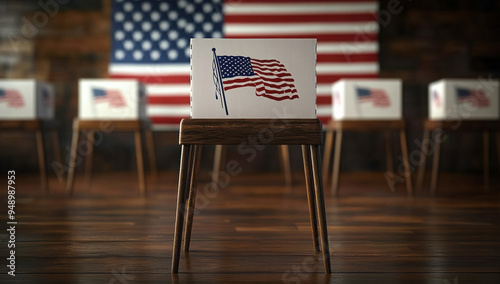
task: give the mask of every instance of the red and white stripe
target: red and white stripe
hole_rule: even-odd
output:
[[[17,108],[19,107],[23,107],[25,106],[23,97],[22,96],[17,90],[4,90],[4,95],[0,98],[0,102],[6,102],[8,106]]]
[[[301,0],[279,0],[275,1],[257,0],[226,0],[224,6],[224,34],[226,38],[316,38],[318,42],[317,51],[317,108],[318,117],[325,123],[332,117],[332,103],[331,84],[342,78],[377,78],[379,69],[378,60],[378,25],[376,21],[378,6],[377,1],[343,0],[317,0],[313,1]]]
[[[376,89],[371,91],[371,98],[372,96],[374,106],[379,107],[388,107],[391,105],[390,100],[387,94],[382,90]]]
[[[487,96],[484,91],[480,90],[470,90],[470,95],[465,97],[460,100],[461,103],[468,102],[474,106],[481,108],[488,107],[490,106],[490,102]]]
[[[442,106],[442,102],[440,94],[436,91],[433,91],[433,102],[436,107],[441,108]]]
[[[125,100],[119,90],[105,90],[106,94],[105,96],[100,96],[94,97],[94,102],[97,103],[101,103],[108,102],[110,107],[114,107],[119,108],[124,107],[127,105]]]

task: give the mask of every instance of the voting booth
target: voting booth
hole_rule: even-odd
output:
[[[48,174],[46,164],[46,156],[47,152],[44,131],[49,130],[51,134],[56,161],[61,162],[61,157],[57,131],[53,121],[55,110],[55,92],[53,86],[47,83],[38,81],[34,79],[0,79],[0,130],[12,132],[30,132],[35,133],[36,143],[41,180],[41,186],[43,191],[48,192]]]
[[[73,134],[66,190],[69,195],[73,194],[75,169],[80,132],[87,131],[86,141],[89,148],[88,155],[85,155],[85,185],[90,187],[95,132],[105,133],[118,132],[133,132],[134,136],[140,195],[146,195],[146,189],[142,149],[144,135],[147,141],[150,166],[153,176],[157,175],[156,170],[153,144],[149,121],[146,115],[146,102],[145,89],[139,80],[121,79],[79,79],[78,116],[73,123]]]
[[[499,82],[495,80],[487,81],[482,81],[475,79],[443,79],[429,84],[429,90],[428,94],[429,98],[429,119],[434,120],[454,120],[458,119],[469,120],[495,120],[499,119],[499,113],[500,109],[499,100]]]
[[[7,79],[0,79],[0,120],[28,120],[41,119],[46,120],[54,118],[54,109],[55,95],[53,86],[49,84],[32,79],[17,79],[13,80]]]
[[[83,120],[105,119],[120,120],[142,120],[146,119],[146,99],[144,86],[137,80],[122,80],[100,79],[80,79],[79,84],[79,94],[78,117]]]
[[[288,116],[292,118],[316,118],[316,51],[315,42],[308,40],[291,40],[287,39],[279,40],[262,39],[256,40],[239,40],[227,39],[221,44],[216,41],[194,39],[191,52],[193,56],[191,62],[191,118],[220,118],[224,119],[241,118],[265,118],[269,119]],[[287,186],[291,189],[292,181],[288,145],[279,145],[280,164],[282,165]],[[216,145],[213,174],[213,181],[217,182],[220,170],[225,154],[224,146]],[[240,43],[245,41],[246,45]]]
[[[319,162],[319,145],[322,144],[321,123],[316,117],[316,39],[191,39],[191,119],[181,120],[179,142],[182,146],[172,260],[172,273],[178,273],[182,242],[185,252],[189,250],[197,188],[196,180],[200,162],[200,153],[202,145],[239,145],[245,148],[255,138],[259,145],[302,145],[303,156],[311,223],[313,232],[313,242],[316,252],[320,250],[320,240],[325,273],[331,273],[330,260],[323,191]]]
[[[402,119],[402,83],[400,79],[342,79],[332,85],[333,116],[335,120],[397,120]]]
[[[288,39],[276,40],[266,39],[250,40],[225,39],[223,42],[214,40],[192,39],[191,78],[191,118],[222,118],[226,119],[239,118],[272,118],[288,116],[287,118],[316,118],[316,45],[315,41],[303,39],[293,40]]]
[[[323,162],[323,175],[326,181],[329,181],[330,162],[333,154],[332,189],[334,195],[338,195],[338,189],[343,131],[377,131],[385,134],[386,154],[387,169],[386,174],[395,175],[392,155],[391,132],[399,132],[401,150],[403,159],[404,172],[401,178],[406,181],[406,188],[408,195],[412,195],[412,188],[406,141],[405,123],[403,119],[402,100],[402,81],[398,79],[342,79],[332,84],[333,120],[325,126],[326,134]],[[391,191],[395,191],[395,184],[389,177],[388,182]],[[335,148],[333,152],[334,142],[335,137]]]
[[[441,140],[441,135],[447,131],[457,132],[461,134],[479,132],[483,135],[483,187],[488,188],[490,183],[489,162],[490,135],[496,133],[498,144],[500,137],[500,131],[499,114],[500,110],[499,95],[499,80],[478,78],[476,79],[443,79],[429,84],[428,91],[429,118],[424,121],[424,128],[423,141],[428,141],[431,137],[435,142],[435,146],[432,152],[433,156],[430,183],[430,191],[433,196],[437,193]],[[426,161],[429,149],[424,142],[421,149],[421,161],[417,179],[417,190],[423,187],[426,168]]]

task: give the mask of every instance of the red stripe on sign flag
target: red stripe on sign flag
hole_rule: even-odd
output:
[[[4,90],[5,89],[0,89],[0,103],[2,102],[6,102],[8,107],[16,107],[14,108],[24,107],[24,101],[22,95],[16,90],[12,90],[8,89]]]
[[[331,84],[342,78],[376,78],[378,74],[378,27],[377,20],[378,3],[373,0],[273,0],[243,0],[159,1],[155,0],[129,1],[113,0],[112,25],[112,36],[113,46],[109,71],[110,78],[136,78],[145,83],[149,103],[146,111],[151,118],[156,129],[177,129],[179,120],[190,115],[189,99],[185,99],[185,104],[179,104],[178,96],[190,97],[189,40],[195,37],[259,38],[316,38],[318,43],[317,54],[317,80],[318,108],[318,116],[325,124],[331,117]]]

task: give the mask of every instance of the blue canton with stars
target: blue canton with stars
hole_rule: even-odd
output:
[[[143,63],[147,64],[156,63],[189,63],[190,49],[190,38],[223,38],[223,23],[222,0],[170,0],[166,1],[150,0],[139,1],[135,0],[113,0],[112,25],[112,46],[111,63]]]
[[[220,66],[221,74],[222,79],[235,77],[238,76],[251,76],[255,75],[251,63],[250,57],[238,56],[218,56]]]

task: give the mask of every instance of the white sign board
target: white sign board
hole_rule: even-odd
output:
[[[191,118],[315,118],[316,118],[316,39],[191,39]]]
[[[337,120],[397,120],[402,119],[402,81],[399,79],[344,79],[338,81],[332,85],[333,117]]]
[[[494,120],[499,119],[499,82],[490,80],[451,79],[442,79],[442,80],[434,82],[429,85],[429,118],[432,120],[448,120],[452,119],[479,120]]]
[[[117,79],[113,80],[107,79],[80,79],[79,84],[79,118],[83,120],[97,120],[101,119],[124,120],[137,120],[146,118],[145,106],[146,102],[145,90],[142,84],[137,80],[125,80]]]
[[[12,80],[8,79],[0,79],[0,119],[5,120],[21,120],[44,119],[54,119],[55,98],[54,89],[51,85],[31,79],[16,79]]]

